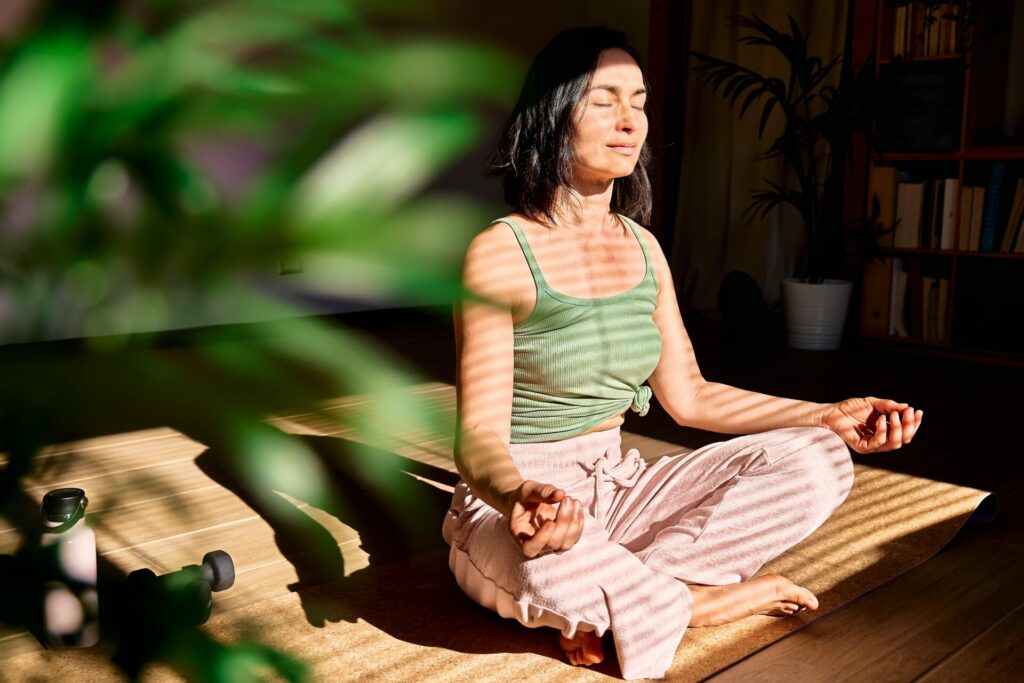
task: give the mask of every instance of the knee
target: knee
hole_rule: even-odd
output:
[[[829,516],[846,499],[853,485],[854,471],[852,460],[847,446],[843,439],[829,429],[816,427],[803,429],[806,445],[788,458],[794,468],[794,473],[812,500],[826,508]]]

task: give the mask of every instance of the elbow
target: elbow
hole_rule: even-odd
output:
[[[701,397],[700,399],[701,390],[708,383],[701,378],[696,384],[693,389],[672,403],[666,410],[677,425],[683,427],[698,427],[703,421],[700,415]]]

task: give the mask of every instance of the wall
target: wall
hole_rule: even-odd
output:
[[[581,25],[603,25],[625,31],[641,54],[647,55],[649,8],[647,0],[567,0],[556,2],[531,0],[515,3],[480,3],[461,0],[437,0],[437,12],[420,30],[429,34],[467,38],[493,43],[520,55],[525,65],[553,35],[566,28]],[[449,168],[430,187],[467,194],[498,207],[503,207],[500,181],[483,175],[483,167],[508,112],[492,108],[486,112],[486,130],[478,146]],[[264,162],[260,151],[244,140],[223,138],[200,146],[196,151],[197,163],[208,169],[217,184],[229,195],[244,185],[244,179]],[[225,302],[207,301],[203,311],[193,307],[172,325],[176,328],[259,321],[280,317],[284,311],[274,308],[240,310]],[[327,297],[307,297],[302,299],[307,311],[315,313],[338,313],[368,309],[386,309],[401,306],[403,302],[378,299],[342,299]],[[31,15],[36,0],[17,0],[4,3],[0,15],[0,37],[12,35],[18,25]],[[306,282],[316,281],[318,274],[308,267],[302,274],[269,277],[269,287],[297,288]],[[79,325],[69,325],[64,328],[56,324],[30,340],[58,339],[81,335]],[[17,300],[6,297],[0,286],[0,323],[17,317]],[[166,325],[135,322],[133,331],[152,331]],[[8,341],[26,341],[31,339],[9,338]]]

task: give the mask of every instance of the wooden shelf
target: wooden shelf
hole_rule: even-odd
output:
[[[873,346],[980,361],[1024,366],[1024,322],[1024,289],[1014,283],[1024,282],[1024,253],[966,251],[957,249],[879,247],[883,264],[865,264],[861,303],[861,340]],[[1001,127],[1006,90],[1010,17],[998,15],[1009,10],[982,3],[976,5],[975,27],[1005,26],[1006,30],[989,32],[966,53],[925,57],[890,59],[894,6],[891,0],[878,0],[858,15],[854,43],[863,60],[871,53],[884,57],[876,63],[875,77],[881,77],[884,64],[936,63],[936,69],[946,74],[951,61],[963,61],[962,101],[949,100],[946,106],[959,108],[959,148],[949,152],[873,152],[865,147],[865,160],[858,181],[863,183],[863,206],[868,206],[868,182],[873,166],[901,166],[923,178],[956,178],[958,188],[985,184],[992,161],[1008,161],[1008,178],[1018,178],[1024,163],[1024,146],[1019,139],[995,140],[990,132]],[[882,334],[891,315],[889,310],[896,299],[891,289],[901,277],[908,282],[905,302],[911,312],[907,327],[920,336],[904,337]],[[930,307],[935,307],[934,288],[928,305],[928,278],[949,282],[940,289],[947,298],[939,304],[944,315],[942,341],[921,339],[921,318]],[[893,259],[900,259],[906,275],[895,276]],[[954,223],[960,223],[960,197],[956,198]],[[954,245],[963,227],[954,224]],[[983,139],[1003,144],[978,144]],[[1017,3],[1014,11],[1024,11],[1024,5]],[[960,17],[964,16],[964,2],[960,2]],[[925,284],[924,300],[919,288]]]
[[[931,340],[914,337],[906,337],[894,335],[889,335],[881,336],[864,334],[863,338],[875,341],[900,343],[909,345],[934,347],[941,348],[952,348],[948,340]]]
[[[883,59],[879,60],[879,65],[891,64],[929,62],[950,61],[961,60],[965,59],[965,53],[953,53],[953,54],[907,58]]]
[[[968,148],[963,154],[964,160],[1007,160],[1024,159],[1024,146],[994,146],[990,147],[976,147]]]
[[[1024,259],[1024,253],[988,252],[983,252],[942,249],[918,248],[879,247],[883,253],[897,255],[910,254],[944,256],[950,257],[987,258],[1020,259]]]
[[[883,152],[879,154],[881,161],[888,163],[911,162],[927,162],[989,160],[1011,160],[1024,159],[1024,146],[990,147],[973,147],[959,152]]]
[[[887,163],[900,162],[930,162],[953,161],[959,161],[964,158],[964,152],[884,152],[879,155],[882,161]]]

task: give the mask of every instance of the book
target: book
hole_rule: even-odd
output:
[[[971,220],[970,237],[970,241],[968,247],[968,251],[977,252],[979,250],[982,220],[985,203],[985,198],[986,188],[983,186],[978,186],[974,188],[974,195],[972,203],[973,207],[973,212]]]
[[[928,241],[921,244],[927,244],[928,248],[939,249],[944,201],[945,184],[943,179],[935,179],[931,181],[933,188],[933,199],[931,211],[928,224]]]
[[[870,170],[867,213],[870,217],[873,207],[873,202],[876,197],[879,203],[880,213],[878,219],[879,224],[886,228],[893,229],[896,215],[896,204],[897,172],[895,167],[875,167]],[[894,246],[894,232],[890,231],[878,237],[878,246],[889,247]]]
[[[920,232],[917,242],[917,246],[925,248],[933,248],[935,245],[933,243],[935,206],[937,197],[937,185],[934,179],[929,179],[924,181],[924,185],[921,214],[920,223]]]
[[[897,187],[896,208],[896,225],[893,246],[900,248],[917,248],[919,244],[919,232],[920,228],[925,186],[924,182],[900,182]]]
[[[940,26],[938,17],[940,16],[940,8],[935,6],[928,6],[926,9],[925,20],[926,24],[925,29],[925,56],[937,56],[940,54],[939,47],[939,30]]]
[[[923,283],[922,262],[920,258],[909,258],[907,265],[907,284],[906,288],[907,306],[907,326],[911,337],[920,339],[924,339],[924,307],[925,303]]]
[[[892,258],[885,259],[871,259],[864,265],[863,284],[863,298],[861,328],[862,334],[882,337],[889,333],[890,322],[889,317]]]
[[[996,246],[998,222],[1002,209],[1006,170],[1006,164],[1001,159],[993,162],[989,181],[985,193],[984,212],[982,220],[979,251],[988,253],[994,251]]]
[[[949,2],[943,4],[940,16],[940,41],[942,48],[940,54],[947,55],[956,54],[958,50],[958,31],[959,27],[958,6],[958,2]]]
[[[954,51],[949,48],[950,31],[949,20],[945,19],[947,7],[949,3],[942,3],[935,14],[938,34],[937,45],[937,55],[943,55],[950,54]]]
[[[961,195],[959,188],[959,178],[946,178],[944,182],[943,202],[939,233],[939,248],[945,250],[952,250],[954,246],[954,234],[955,230],[957,202]]]
[[[906,25],[908,8],[905,4],[895,8],[895,17],[893,23],[893,57],[896,58],[904,57],[906,53]]]
[[[957,248],[961,251],[967,251],[969,244],[971,220],[973,209],[973,204],[974,188],[969,186],[964,186],[961,191],[960,217],[959,224],[957,228]]]
[[[1017,180],[1013,202],[1009,217],[1003,232],[1003,236],[999,250],[1000,252],[1007,253],[1011,252],[1014,244],[1024,208],[1024,178]]]
[[[894,258],[892,268],[889,333],[892,335],[905,337],[909,336],[906,313],[906,295],[908,283],[908,274],[903,265],[903,259]]]
[[[938,292],[937,341],[943,341],[947,339],[946,330],[946,323],[949,304],[949,278],[939,278],[938,283]]]
[[[907,40],[909,56],[913,58],[921,57],[926,55],[926,8],[922,2],[914,2],[909,5],[908,16],[908,31]]]

